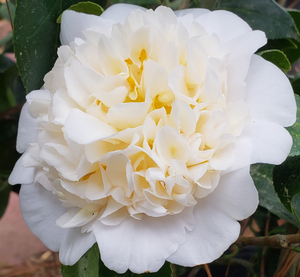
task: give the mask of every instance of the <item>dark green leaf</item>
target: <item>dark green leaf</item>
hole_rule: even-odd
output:
[[[98,277],[99,275],[99,252],[97,244],[93,244],[95,245],[87,251],[81,258],[77,263],[72,266],[66,266],[62,265],[61,269],[62,275],[64,277],[80,277]]]
[[[295,95],[296,93],[299,97],[300,95],[300,74],[299,71],[296,75],[292,76],[290,76],[290,81],[292,85]]]
[[[285,53],[291,64],[295,63],[300,57],[300,42],[296,41],[298,40],[291,39],[291,40],[294,44],[297,47],[295,48],[288,48],[283,50],[284,54]]]
[[[246,21],[254,30],[261,30],[265,32],[268,39],[288,38],[299,39],[297,31],[293,20],[291,16],[284,10],[274,1],[270,0],[253,0],[249,1],[241,0],[219,0],[215,8],[219,9],[228,10],[236,14]]]
[[[295,25],[298,32],[299,34],[300,32],[300,11],[298,10],[287,10],[287,11],[292,18],[293,18],[294,22]]]
[[[8,203],[10,191],[11,190],[11,186],[6,182],[8,181],[2,181],[4,180],[0,179],[0,220],[3,215],[6,209]]]
[[[281,51],[284,52],[288,59],[290,63],[291,64],[292,64],[297,61],[300,57],[300,44],[297,40],[291,39],[276,39],[272,40],[268,40],[268,43],[266,45],[259,49],[259,51],[263,51],[272,49],[276,49]]]
[[[155,9],[155,7],[162,4],[160,0],[113,0],[113,2],[114,4],[119,3],[124,3],[133,4],[141,6],[148,8],[149,8],[153,5]]]
[[[16,150],[16,141],[19,113],[20,113],[21,105],[10,109],[0,113],[0,151],[1,155],[0,164],[0,178],[7,179],[14,166],[20,155]]]
[[[19,69],[20,74],[27,92],[40,88],[43,84],[43,77],[53,66],[56,57],[57,47],[59,43],[58,38],[59,30],[55,20],[62,11],[60,1],[30,0],[18,0],[14,24],[14,32],[13,36],[15,53]]]
[[[12,91],[11,84],[11,83],[17,75],[17,69],[15,64],[9,59],[4,56],[5,55],[0,55],[0,112],[4,111],[16,105],[16,102]]]
[[[171,2],[169,2],[167,6],[174,10],[178,10],[182,4],[184,0],[175,0]]]
[[[292,68],[291,67],[290,63],[286,56],[282,51],[274,49],[275,50],[266,50],[259,53],[258,54],[262,56],[264,59],[271,62],[281,69],[287,71],[288,71]]]
[[[94,3],[90,2],[80,2],[80,3],[73,5],[72,6],[68,8],[68,10],[72,10],[77,12],[81,12],[87,14],[98,15],[98,16],[102,14],[104,11],[102,7]],[[61,23],[61,15],[60,15],[57,20],[57,23]]]
[[[8,58],[4,55],[2,55],[4,54],[0,55],[0,73],[1,73],[5,72],[8,68],[14,65],[14,62]]]
[[[214,9],[217,2],[217,0],[194,0],[195,3],[197,7],[201,8],[205,8],[211,10],[213,10]]]
[[[292,157],[288,157],[285,162],[280,165],[275,166],[273,174],[274,186],[275,190],[284,206],[292,213],[293,212],[292,205],[292,200],[295,195],[300,193],[300,156],[296,156]]]
[[[69,0],[18,0],[14,23],[14,32],[13,37],[15,53],[20,74],[27,92],[35,89],[39,89],[43,84],[43,79],[46,73],[50,71],[53,66],[57,56],[57,49],[60,44],[59,37],[60,26],[56,22],[57,19],[64,10],[77,3],[87,1]],[[94,0],[93,2],[100,4],[107,1],[101,0]]]
[[[300,97],[297,95],[295,95],[296,102],[297,106],[297,118],[295,123],[293,126],[285,128],[289,131],[289,132],[293,139],[293,145],[290,152],[289,156],[295,156],[300,155]]]
[[[259,193],[259,204],[280,218],[284,219],[287,221],[300,228],[300,222],[296,216],[288,211],[281,202],[276,193],[274,189],[273,182],[273,172],[274,166],[266,164],[257,164],[251,166],[251,175],[254,181],[256,187]]]

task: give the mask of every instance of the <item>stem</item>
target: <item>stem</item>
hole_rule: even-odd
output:
[[[207,264],[204,264],[205,269],[208,276],[208,277],[212,277],[210,270]]]
[[[283,248],[292,249],[295,247],[299,247],[300,245],[300,234],[284,235],[277,234],[277,235],[270,236],[256,237],[239,237],[237,241],[234,243],[240,248],[242,248],[249,245],[256,246],[265,246],[275,248]]]
[[[13,31],[13,24],[10,10],[8,2],[8,0],[6,0],[6,4],[9,16],[12,29]]]

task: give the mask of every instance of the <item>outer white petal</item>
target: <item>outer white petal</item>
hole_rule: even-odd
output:
[[[28,112],[28,102],[26,102],[22,108],[19,121],[17,139],[17,144],[16,148],[19,153],[22,153],[26,151],[29,145],[29,143],[32,143],[36,141],[37,135],[37,124],[34,118],[31,117]]]
[[[65,233],[62,239],[59,251],[59,258],[62,264],[67,265],[74,265],[82,256],[85,252],[91,248],[96,241],[95,237],[93,233],[93,232],[86,233],[82,233],[80,228],[71,228],[69,229],[65,229]]]
[[[236,15],[228,11],[218,10],[210,13],[205,14],[196,18],[196,21],[202,25],[207,33],[210,35],[214,33],[218,36],[219,39],[222,44],[227,42],[236,37],[246,33],[253,31],[246,22]]]
[[[246,79],[247,89],[245,98],[245,102],[249,105],[251,111],[251,115],[254,120],[267,120],[283,126],[290,126],[296,121],[296,105],[293,90],[289,81],[281,70],[271,63],[256,55],[253,55],[251,61],[249,71]]]
[[[68,210],[63,207],[61,202],[59,201],[57,197],[43,187],[39,185],[29,184],[31,185],[21,186],[20,197],[20,206],[22,213],[24,219],[27,225],[33,233],[35,235],[52,251],[58,251],[62,240],[64,235],[66,234],[67,230],[56,226],[55,222],[57,218],[58,218]]]
[[[200,199],[197,205],[194,209],[195,225],[193,230],[187,232],[187,239],[184,244],[180,246],[176,252],[170,257],[167,260],[173,263],[185,266],[193,266],[196,264],[208,263],[218,258],[239,236],[240,226],[236,220],[241,220],[248,217],[256,210],[258,203],[258,194],[254,186],[253,181],[249,173],[249,166],[242,169],[221,176],[219,185],[210,195],[205,198]]]
[[[99,222],[93,224],[93,230],[95,234],[100,251],[102,260],[107,267],[119,273],[123,273],[128,269],[136,273],[143,273],[147,271],[154,272],[158,271],[160,267],[164,264],[166,258],[175,252],[180,244],[184,242],[186,234],[186,228],[190,230],[193,224],[192,208],[185,208],[180,214],[158,218],[144,216],[142,220],[137,220],[129,217],[117,226],[106,226]]]
[[[126,19],[126,18],[131,11],[138,9],[145,11],[148,10],[144,8],[136,5],[119,3],[111,6],[103,12],[100,16],[102,18],[106,19],[110,19],[118,23],[124,24]]]
[[[20,184],[30,184],[34,182],[35,172],[35,168],[33,167],[24,167],[23,165],[23,161],[24,153],[18,160],[15,165],[12,172],[11,173],[8,180],[9,184],[13,185]]]
[[[212,194],[208,196],[207,200],[213,205],[217,205],[221,210],[229,216],[236,220],[242,220],[248,217],[255,212],[258,205],[258,193],[255,187],[252,179],[249,172],[249,166],[244,167],[244,168],[222,175],[220,179],[219,183],[217,187]]]
[[[61,20],[61,29],[60,38],[62,45],[69,45],[76,37],[78,38],[85,39],[85,36],[83,35],[83,31],[89,28],[97,26],[104,29],[110,29],[115,22],[112,20],[106,19],[102,17],[80,13],[71,10],[67,10],[63,12]]]
[[[261,120],[257,120],[250,123],[244,130],[243,135],[247,136],[250,138],[252,145],[252,153],[250,163],[252,164],[260,162],[262,163],[277,164],[281,164],[285,160],[289,153],[292,145],[292,138],[287,130],[279,125],[268,121]]]
[[[192,9],[188,9],[178,10],[174,12],[177,17],[182,17],[188,14],[192,14],[193,15],[193,19],[197,18],[197,17],[210,12],[208,9],[194,8],[190,8]]]

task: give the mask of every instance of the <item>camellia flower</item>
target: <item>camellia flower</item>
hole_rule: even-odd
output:
[[[43,88],[29,93],[20,117],[17,150],[23,154],[16,164],[9,180],[11,184],[21,183],[20,202],[22,213],[28,226],[51,250],[60,252],[60,261],[66,265],[73,265],[97,241],[102,260],[109,269],[122,273],[129,269],[134,273],[155,272],[167,261],[185,266],[208,263],[218,258],[239,236],[240,226],[237,221],[245,219],[256,210],[259,196],[249,173],[249,165],[257,162],[279,164],[288,156],[293,141],[284,127],[292,125],[295,121],[296,107],[292,89],[288,80],[280,70],[253,52],[266,43],[265,33],[254,31],[239,17],[227,11],[210,11],[203,9],[191,9],[174,12],[167,7],[159,7],[154,11],[132,5],[120,4],[109,8],[100,17],[67,10],[63,13],[61,27],[61,46],[58,50],[58,58],[52,70],[45,76]]]

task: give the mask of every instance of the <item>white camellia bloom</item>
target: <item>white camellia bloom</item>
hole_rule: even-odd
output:
[[[44,78],[44,88],[29,93],[20,118],[17,149],[22,154],[9,179],[10,184],[21,183],[20,204],[26,224],[51,250],[60,252],[60,261],[66,265],[73,265],[97,241],[102,259],[107,267],[121,274],[128,269],[135,273],[156,272],[166,261],[185,266],[208,263],[219,257],[239,236],[240,226],[237,221],[245,219],[256,210],[259,196],[249,173],[249,165],[257,162],[279,164],[288,156],[293,141],[284,127],[292,125],[295,121],[296,107],[292,89],[288,80],[280,70],[254,53],[267,41],[262,31],[254,31],[239,17],[227,11],[210,11],[202,9],[191,9],[174,12],[164,6],[152,11],[133,5],[119,4],[109,8],[100,17],[66,10],[62,15],[61,32],[62,45],[58,50],[58,58],[54,67]]]

